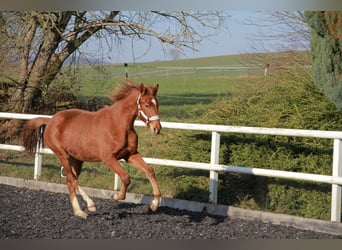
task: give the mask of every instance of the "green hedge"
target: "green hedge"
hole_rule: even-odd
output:
[[[342,130],[342,114],[314,85],[309,75],[293,70],[290,77],[273,77],[265,81],[256,82],[254,86],[245,90],[240,96],[218,98],[207,111],[203,119],[211,123],[232,125],[326,130]],[[261,168],[330,175],[332,168],[332,140],[309,138],[257,135],[231,134],[223,134],[221,138],[221,163],[240,166],[257,167]],[[331,185],[283,180],[274,178],[258,177],[235,174],[220,174],[219,202],[222,203],[257,209],[268,210],[282,213],[329,220],[330,214]]]

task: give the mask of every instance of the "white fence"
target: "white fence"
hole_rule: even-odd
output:
[[[331,213],[331,221],[341,222],[341,197],[342,175],[342,132],[336,131],[303,130],[297,129],[267,128],[254,127],[214,125],[167,122],[160,122],[163,128],[186,130],[208,131],[212,133],[211,146],[211,157],[209,163],[183,161],[179,161],[167,159],[143,158],[147,163],[152,164],[168,166],[188,168],[206,170],[210,171],[210,179],[209,202],[216,203],[217,199],[218,172],[232,172],[260,176],[282,178],[296,180],[301,180],[332,184]],[[332,176],[276,170],[225,165],[219,164],[220,133],[239,133],[252,134],[273,135],[288,136],[309,137],[331,139],[333,140],[333,151]],[[41,173],[42,154],[53,154],[51,150],[47,148],[40,148],[35,155],[34,179],[38,179]],[[4,113],[0,112],[0,119],[22,119],[26,120],[45,115],[15,114],[17,113]],[[15,145],[0,144],[0,149],[5,150],[22,151],[25,149],[21,146]],[[136,121],[134,126],[146,126],[142,121]],[[115,177],[115,189],[118,188],[118,179]]]

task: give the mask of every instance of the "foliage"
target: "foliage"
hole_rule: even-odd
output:
[[[257,81],[239,95],[231,97],[218,98],[208,109],[203,119],[213,123],[246,126],[269,127],[326,130],[341,130],[342,113],[313,85],[311,77],[300,69],[295,67],[278,73],[269,79]],[[322,174],[330,175],[332,166],[332,140],[260,135],[238,135],[226,134],[221,137],[221,142],[224,146],[221,162],[230,165],[256,167],[289,171]],[[224,174],[221,179],[223,185],[220,188],[219,200],[223,202],[284,213],[324,219],[329,219],[330,203],[330,189],[328,185],[297,182],[274,179],[259,178],[228,174]]]
[[[342,11],[308,11],[306,14],[306,18],[308,23],[311,28],[311,34],[312,36],[311,43],[312,65],[315,82],[318,87],[322,88],[327,97],[340,109],[342,109]]]

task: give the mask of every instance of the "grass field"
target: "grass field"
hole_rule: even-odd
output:
[[[213,102],[218,97],[224,97],[237,95],[246,89],[251,83],[262,79],[264,69],[261,66],[249,64],[243,64],[241,56],[221,56],[223,57],[204,58],[173,61],[147,63],[143,63],[132,65],[129,64],[127,70],[130,79],[137,83],[142,83],[149,85],[159,84],[158,98],[160,103],[160,113],[164,121],[196,121],[199,112],[203,112],[203,106]],[[97,98],[99,99],[107,97],[114,92],[116,86],[124,81],[125,77],[125,69],[123,65],[117,65],[106,65],[100,68],[94,65],[82,65],[76,70],[71,70],[66,76],[75,75],[72,77],[81,79],[77,83],[82,82],[76,93],[79,99],[86,100]],[[60,77],[53,83],[57,85],[63,82],[69,82],[62,77]],[[112,102],[106,100],[107,105]]]
[[[334,130],[342,130],[342,115],[313,85],[306,66],[297,68],[294,58],[300,57],[300,61],[305,61],[307,55],[303,52],[295,54],[278,53],[274,54],[230,56],[129,65],[128,70],[129,78],[135,82],[150,85],[159,84],[158,98],[160,102],[160,115],[162,121],[206,123],[214,123],[218,124]],[[330,185],[316,185],[239,175],[220,173],[219,196],[219,203],[251,208],[325,219],[329,218]],[[224,134],[221,138],[220,163],[225,164],[325,174],[331,174],[331,143],[321,140]],[[205,162],[210,162],[210,133],[164,129],[158,137],[151,137],[147,128],[138,127],[139,141],[139,151],[146,157]],[[125,68],[121,65],[105,65],[101,67],[94,65],[80,65],[75,68],[66,67],[53,84],[71,90],[83,103],[93,99],[99,101],[101,105],[112,104],[108,97],[125,78]],[[163,196],[207,202],[209,186],[208,172],[159,166],[154,166]],[[1,152],[0,175],[33,179],[33,157],[22,153]],[[86,186],[113,189],[113,175],[106,167],[99,163],[85,163],[80,179],[80,184]],[[129,192],[150,194],[152,189],[144,173],[125,164],[126,170],[132,178]],[[41,180],[62,183],[66,182],[60,176],[60,166],[54,156],[44,156],[44,160]],[[267,78],[265,78],[263,64],[272,62]]]

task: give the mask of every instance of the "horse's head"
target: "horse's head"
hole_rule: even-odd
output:
[[[145,84],[141,84],[139,88],[140,93],[139,94],[137,101],[138,109],[138,115],[142,121],[144,121],[154,135],[156,135],[160,133],[161,127],[159,115],[158,111],[159,105],[158,98],[157,100],[156,96],[159,86],[158,84],[152,87],[147,87],[143,85]]]

